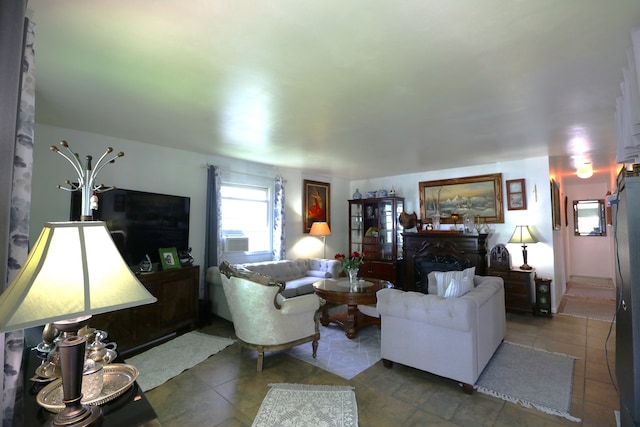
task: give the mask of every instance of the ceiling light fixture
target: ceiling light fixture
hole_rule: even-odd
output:
[[[593,174],[593,170],[592,163],[590,162],[586,162],[579,166],[578,166],[576,174],[579,178],[585,179],[590,178]]]

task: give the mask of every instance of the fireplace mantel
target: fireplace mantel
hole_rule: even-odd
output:
[[[476,275],[486,275],[487,261],[486,262],[487,251],[486,246],[487,234],[462,233],[447,231],[427,231],[415,233],[404,233],[403,256],[404,263],[402,287],[405,290],[416,290],[426,292],[420,285],[420,276],[416,271],[416,260],[431,256],[456,260],[463,260],[472,266],[476,266]]]

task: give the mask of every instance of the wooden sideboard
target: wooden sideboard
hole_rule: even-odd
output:
[[[532,313],[533,310],[531,289],[534,287],[535,270],[523,270],[516,268],[505,269],[503,268],[488,268],[488,275],[500,277],[503,279],[505,292],[505,307],[506,311],[526,313]]]
[[[91,327],[107,331],[109,340],[118,343],[117,351],[121,354],[126,354],[150,346],[151,344],[183,329],[194,329],[198,320],[198,306],[200,270],[198,265],[176,269],[139,274],[138,278],[152,295],[156,297],[158,301],[154,303],[93,316],[89,323]]]
[[[419,274],[416,270],[416,261],[427,256],[449,257],[455,259],[465,260],[471,266],[476,266],[476,275],[485,275],[487,268],[486,262],[487,252],[486,246],[487,234],[462,233],[449,231],[427,231],[415,233],[404,233],[403,259],[402,288],[406,290],[416,290],[427,291],[420,288]]]

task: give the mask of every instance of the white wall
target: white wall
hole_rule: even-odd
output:
[[[573,200],[585,200],[604,199],[609,188],[606,182],[591,182],[587,180],[582,183],[566,183],[564,188],[568,203],[567,210],[568,215],[566,264],[568,275],[600,277],[613,279],[615,275],[614,265],[611,261],[612,257],[612,239],[608,236],[574,236]],[[608,235],[613,231],[608,225],[606,230]]]
[[[489,249],[499,242],[505,244],[510,238],[516,225],[525,224],[530,226],[539,243],[528,246],[528,263],[534,267],[538,276],[553,278],[554,293],[552,295],[552,303],[555,312],[563,294],[556,289],[561,280],[556,280],[556,261],[554,257],[554,233],[552,229],[549,162],[547,157],[536,157],[517,161],[496,163],[402,175],[366,180],[351,181],[351,193],[357,188],[365,197],[367,191],[395,188],[399,196],[405,197],[405,208],[408,213],[416,212],[420,218],[419,182],[498,173],[502,173],[503,185],[503,198],[506,197],[505,180],[524,178],[527,196],[527,210],[511,211],[504,207],[505,220],[504,224],[491,224],[492,231],[487,244]],[[523,263],[521,245],[507,244],[513,266],[517,267]]]
[[[327,238],[327,257],[347,247],[347,238],[345,206],[348,198],[348,185],[346,181],[322,176],[308,176],[294,169],[279,170],[271,166],[245,162],[126,140],[74,130],[36,124],[30,231],[30,241],[34,242],[41,230],[44,223],[50,221],[65,221],[69,219],[70,197],[67,192],[57,189],[57,185],[68,179],[73,181],[76,176],[67,160],[49,150],[50,145],[58,145],[61,140],[67,140],[72,150],[80,155],[83,165],[85,155],[92,155],[95,163],[109,145],[117,152],[123,151],[125,156],[106,166],[98,176],[97,182],[123,188],[191,197],[190,235],[189,241],[196,264],[203,266],[204,258],[207,164],[217,165],[224,169],[264,176],[274,177],[279,173],[286,181],[285,188],[287,221],[285,233],[288,258],[322,256],[322,244],[320,239],[303,234],[301,213],[302,207],[302,179],[309,179],[331,183],[331,223],[332,235]]]

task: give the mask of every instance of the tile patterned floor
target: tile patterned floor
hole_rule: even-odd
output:
[[[556,314],[552,319],[519,314],[507,314],[507,340],[541,349],[568,354],[578,358],[574,372],[571,414],[583,419],[581,423],[575,423],[482,394],[465,395],[456,383],[421,371],[395,364],[393,369],[385,369],[380,361],[349,380],[295,358],[284,352],[270,353],[265,358],[263,373],[256,372],[255,352],[248,351],[240,352],[237,343],[159,387],[146,393],[164,427],[183,426],[250,426],[268,389],[268,384],[276,382],[346,385],[355,386],[361,427],[413,426],[580,426],[615,427],[614,410],[619,409],[618,398],[608,372],[608,366],[615,373],[615,327],[608,341],[609,324],[605,322]],[[216,318],[213,324],[203,329],[203,332],[233,338],[233,327],[229,322]]]

